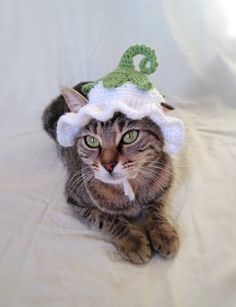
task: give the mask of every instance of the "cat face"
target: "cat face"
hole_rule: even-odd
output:
[[[164,145],[163,136],[159,127],[147,117],[140,120],[134,120],[127,118],[123,113],[116,112],[111,119],[106,122],[102,122],[95,120],[91,120],[89,124],[82,128],[77,138],[76,144],[78,153],[86,166],[84,169],[86,174],[91,178],[91,175],[100,180],[106,183],[115,184],[121,183],[128,179],[135,178],[139,175],[143,177],[155,178],[153,173],[160,169],[156,164],[160,158]],[[82,107],[88,103],[87,99],[82,95],[73,89],[69,88],[62,88],[62,94],[71,112],[78,112]],[[166,103],[162,105],[163,109],[173,109]]]
[[[159,127],[146,117],[141,120],[131,120],[121,113],[115,113],[111,120],[104,122],[93,120],[81,130],[76,143],[78,153],[83,161],[93,173],[96,178],[106,183],[114,184],[118,184],[127,179],[135,178],[139,174],[145,175],[149,166],[160,157],[163,147],[163,138]]]

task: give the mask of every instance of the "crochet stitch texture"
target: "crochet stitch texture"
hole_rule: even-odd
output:
[[[131,82],[139,88],[146,91],[151,89],[154,87],[152,83],[146,76],[155,72],[158,65],[157,57],[154,50],[144,45],[135,45],[128,48],[122,56],[118,66],[114,71],[101,78],[94,82],[89,83],[83,86],[82,90],[86,95],[99,81],[103,81],[104,88],[115,88],[120,86],[129,81]],[[136,70],[134,63],[134,57],[137,55],[142,55],[145,57],[139,62],[139,67],[140,71]]]
[[[87,103],[80,108],[77,112],[70,112],[66,113],[59,118],[57,125],[57,139],[60,145],[66,147],[73,146],[81,128],[87,124],[93,119],[104,122],[110,119],[115,112],[121,112],[131,119],[137,120],[148,117],[160,127],[165,141],[165,150],[169,153],[175,153],[183,145],[184,139],[184,126],[180,119],[173,117],[167,115],[162,107],[162,103],[166,101],[163,96],[154,86],[148,78],[148,75],[156,71],[158,64],[154,50],[144,45],[134,45],[127,49],[121,58],[118,67],[112,72],[94,82],[84,85],[83,89],[87,94]],[[145,56],[140,62],[139,67],[140,71],[137,71],[133,60],[135,56],[140,54]]]

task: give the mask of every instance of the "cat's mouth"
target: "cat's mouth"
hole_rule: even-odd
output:
[[[105,174],[107,175],[96,173],[95,176],[95,178],[105,183],[112,184],[122,184],[129,179],[134,179],[137,175],[137,173],[136,173],[130,177],[125,176],[127,175],[115,174]]]
[[[125,176],[114,174],[110,174],[102,175],[98,173],[96,173],[95,176],[95,178],[105,183],[114,184],[120,184],[124,182],[126,179],[127,181],[127,177]]]

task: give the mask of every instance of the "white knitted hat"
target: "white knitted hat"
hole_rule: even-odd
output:
[[[156,69],[158,64],[154,51],[144,45],[136,45],[130,47],[123,55],[118,67],[111,73],[95,82],[89,83],[83,86],[82,90],[88,95],[88,103],[79,109],[77,113],[70,112],[65,114],[60,117],[57,126],[57,139],[60,144],[65,147],[73,146],[77,135],[78,135],[80,128],[88,124],[91,119],[95,119],[101,121],[106,121],[110,119],[115,112],[121,112],[131,119],[141,119],[147,116],[160,127],[164,137],[167,152],[174,153],[180,148],[183,143],[184,137],[184,128],[181,120],[166,115],[161,105],[164,101],[163,97],[148,79],[147,75],[153,73]],[[133,57],[139,54],[145,55],[139,65],[140,71],[136,71],[133,62]],[[150,65],[147,67],[148,61]]]

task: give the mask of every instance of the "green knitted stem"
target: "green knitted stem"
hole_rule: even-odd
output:
[[[144,45],[135,45],[128,48],[122,56],[118,66],[114,71],[103,77],[94,82],[88,83],[82,87],[82,91],[86,94],[100,81],[103,81],[103,86],[106,88],[115,88],[120,86],[129,81],[136,85],[139,88],[143,90],[149,90],[153,88],[153,85],[149,79],[147,75],[151,74],[155,72],[158,65],[157,59],[154,50]],[[145,57],[139,62],[139,67],[140,71],[136,70],[133,59],[138,55],[142,55]]]
[[[145,57],[140,61],[139,66],[141,72],[145,74],[150,74],[156,71],[157,65],[158,67],[157,59],[155,53],[155,51],[148,47],[144,45],[134,45],[127,49],[125,53],[123,55],[120,61],[118,68],[130,68],[135,71],[135,67],[134,65],[133,58],[138,55],[144,55]],[[147,65],[150,61],[150,65],[148,68]]]

